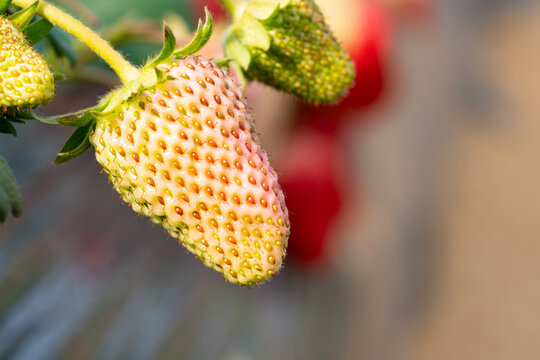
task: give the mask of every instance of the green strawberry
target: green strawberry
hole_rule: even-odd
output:
[[[227,55],[238,62],[249,79],[255,79],[281,90],[295,95],[313,104],[325,104],[335,102],[346,95],[347,91],[352,85],[355,74],[353,63],[348,55],[335,38],[325,22],[322,14],[313,0],[252,0],[248,2],[228,0],[224,1],[233,15],[234,23],[227,38],[225,47]]]
[[[260,146],[241,89],[226,71],[205,58],[192,56],[180,57],[172,56],[147,69],[131,91],[130,85],[109,95],[107,108],[96,115],[95,130],[88,139],[95,148],[97,161],[102,165],[116,189],[135,211],[150,217],[152,221],[161,225],[184,246],[199,257],[206,265],[219,271],[231,282],[248,285],[267,279],[277,272],[284,258],[289,232],[289,222],[282,192],[278,184],[276,172],[271,168],[267,156]],[[154,72],[159,75],[157,80],[149,81],[144,77]]]
[[[25,39],[21,32],[6,18],[0,16],[0,106],[7,108],[30,108],[47,103],[54,96],[54,77],[46,62],[39,53],[35,51]]]

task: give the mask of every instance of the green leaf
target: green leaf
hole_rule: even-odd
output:
[[[90,147],[89,135],[93,129],[94,123],[90,122],[84,126],[77,128],[67,141],[61,150],[56,157],[54,161],[55,164],[60,164],[65,162],[81,154]]]
[[[1,186],[0,189],[0,223],[2,223],[6,220],[8,215],[11,213],[11,202],[7,194]]]
[[[182,57],[188,55],[193,54],[200,50],[208,41],[212,35],[213,27],[213,19],[211,14],[205,6],[205,16],[206,16],[204,25],[202,25],[202,21],[199,20],[197,31],[192,41],[187,45],[181,49],[175,51],[173,54],[178,57]]]
[[[6,117],[2,115],[0,118],[0,133],[3,133],[10,134],[16,137],[17,136],[17,132],[15,127],[13,125]]]
[[[34,118],[31,112],[17,112],[14,117],[16,117],[18,120],[33,120]],[[13,118],[12,121],[14,121]],[[25,121],[21,121],[23,122]]]
[[[114,112],[121,103],[141,93],[143,89],[149,88],[155,85],[159,79],[159,70],[155,67],[151,67],[149,68],[143,69],[137,79],[126,84],[122,88],[115,90],[107,95],[106,99],[107,101],[91,112],[96,116],[103,116]]]
[[[28,25],[35,14],[39,3],[40,2],[36,1],[27,7],[9,16],[8,18],[13,24],[16,27],[20,30],[22,30]]]
[[[93,116],[90,111],[95,109],[93,108],[88,109],[80,110],[76,112],[59,115],[45,116],[38,115],[33,112],[34,119],[45,124],[52,125],[61,125],[75,127],[79,127],[83,126],[87,124],[95,118]]]
[[[280,5],[281,8],[283,8],[287,6],[291,3],[291,0],[271,0],[274,1],[278,1]]]
[[[54,25],[46,19],[43,18],[30,24],[26,27],[24,31],[26,39],[30,44],[34,44],[45,38],[49,33],[53,29]]]
[[[22,213],[22,197],[19,190],[14,176],[5,159],[0,154],[0,223],[5,221],[7,217],[10,213],[17,217]]]
[[[154,66],[160,63],[171,55],[175,49],[176,45],[176,39],[171,29],[164,23],[163,31],[164,35],[164,41],[162,50],[159,56],[158,56],[152,61],[145,66],[146,68]]]
[[[14,127],[13,123],[20,123],[24,124],[28,120],[33,119],[32,115],[25,112],[17,112],[13,113],[0,113],[0,133],[5,133],[10,134],[17,137],[17,132],[15,127]]]
[[[27,119],[28,120],[30,120],[34,118],[32,116],[25,112],[18,112],[14,114],[8,114],[8,113],[0,115],[4,117],[8,120],[15,123],[25,123]]]
[[[261,23],[255,18],[248,13],[244,13],[238,22],[236,23],[232,29],[232,33],[245,45],[261,49],[265,51],[270,48],[271,40],[269,35],[267,31]]]
[[[245,11],[255,18],[261,20],[266,20],[271,18],[276,12],[279,8],[279,3],[275,2],[263,1],[250,1],[246,7]]]
[[[55,83],[59,81],[62,81],[67,79],[68,77],[68,75],[64,73],[56,71],[53,71],[53,75]],[[56,68],[55,70],[57,70]]]
[[[248,50],[236,36],[230,34],[225,41],[225,52],[226,56],[232,58],[244,69],[248,68],[251,60],[251,56]]]
[[[0,13],[4,13],[7,9],[11,3],[12,0],[0,0]]]
[[[75,127],[80,127],[86,125],[95,119],[94,113],[105,109],[109,103],[109,100],[101,104],[88,108],[74,112],[58,115],[46,116],[42,116],[32,112],[28,113],[21,113],[23,117],[26,117],[26,120],[36,120],[45,124],[52,125],[61,125]]]
[[[55,116],[44,116],[38,115],[32,112],[33,117],[36,121],[37,120],[42,123],[49,125],[59,125],[58,121],[57,120],[58,116],[54,115]]]
[[[61,117],[57,118],[58,123],[65,126],[75,127],[79,127],[84,126],[95,119],[94,115],[93,115],[91,110],[88,111],[71,115],[65,115]]]
[[[10,116],[7,116],[6,118],[13,123],[19,123],[23,124],[27,121],[24,119],[22,119]]]

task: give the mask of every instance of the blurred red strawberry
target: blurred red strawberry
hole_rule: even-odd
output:
[[[357,42],[348,42],[348,50],[354,62],[356,69],[355,85],[351,90],[349,94],[341,103],[339,107],[349,108],[355,110],[369,106],[376,102],[381,96],[387,84],[387,74],[386,69],[388,38],[389,32],[388,15],[385,8],[378,1],[368,0],[359,9],[361,21],[356,22],[358,26],[355,32],[357,35]]]
[[[337,37],[350,54],[355,65],[356,70],[355,85],[341,102],[333,106],[315,107],[302,103],[300,111],[304,114],[303,119],[309,122],[317,121],[339,123],[346,121],[353,112],[357,112],[372,106],[381,99],[388,87],[387,58],[387,50],[389,39],[389,15],[386,8],[377,0],[354,1],[348,0],[321,0],[321,7],[331,24],[335,23],[334,29]],[[348,12],[338,11],[340,5],[347,5]],[[341,23],[335,20],[341,18]],[[360,117],[354,116],[355,120]]]
[[[311,123],[299,129],[295,132],[283,152],[284,156],[278,164],[279,180],[285,194],[291,223],[291,232],[288,248],[288,256],[305,264],[309,263],[313,264],[324,260],[330,240],[329,233],[331,226],[337,217],[342,203],[339,146],[335,127],[322,127],[320,122],[315,126]]]
[[[218,20],[223,19],[228,15],[224,7],[219,0],[189,0],[192,12],[194,19],[204,19],[205,15],[204,14],[204,8],[208,7],[209,11],[212,13],[214,20]]]

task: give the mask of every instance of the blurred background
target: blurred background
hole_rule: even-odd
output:
[[[353,57],[357,70],[356,86],[341,105],[315,109],[257,83],[249,86],[247,95],[264,146],[280,176],[291,215],[292,231],[285,268],[267,284],[246,289],[226,283],[219,274],[206,268],[171,237],[123,204],[99,167],[90,151],[62,166],[51,163],[71,130],[34,123],[18,126],[19,138],[1,137],[0,150],[14,170],[23,193],[24,213],[0,227],[0,359],[221,359],[225,360],[278,359],[492,359],[540,359],[540,156],[540,2],[531,0],[318,0],[337,36]],[[71,10],[102,33],[138,65],[160,48],[162,18],[186,43],[204,5],[211,8],[219,22],[211,44],[203,51],[209,57],[220,57],[220,34],[227,17],[215,1],[189,0],[62,0],[58,5]],[[62,113],[94,104],[98,98],[118,83],[115,76],[82,47],[75,46],[76,62],[56,60],[56,69],[68,69],[74,74],[59,85],[57,98],[42,111],[51,114]]]

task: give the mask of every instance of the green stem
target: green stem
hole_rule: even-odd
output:
[[[40,3],[36,13],[45,18],[52,23],[60,27],[84,43],[106,62],[110,65],[112,69],[116,72],[124,84],[136,79],[139,75],[139,70],[129,62],[106,41],[89,28],[65,12],[43,0],[39,0]],[[24,8],[32,4],[36,0],[13,0],[11,3]]]
[[[219,0],[226,9],[231,15],[235,21],[239,19],[243,12],[246,5],[247,5],[245,1],[243,0]]]

